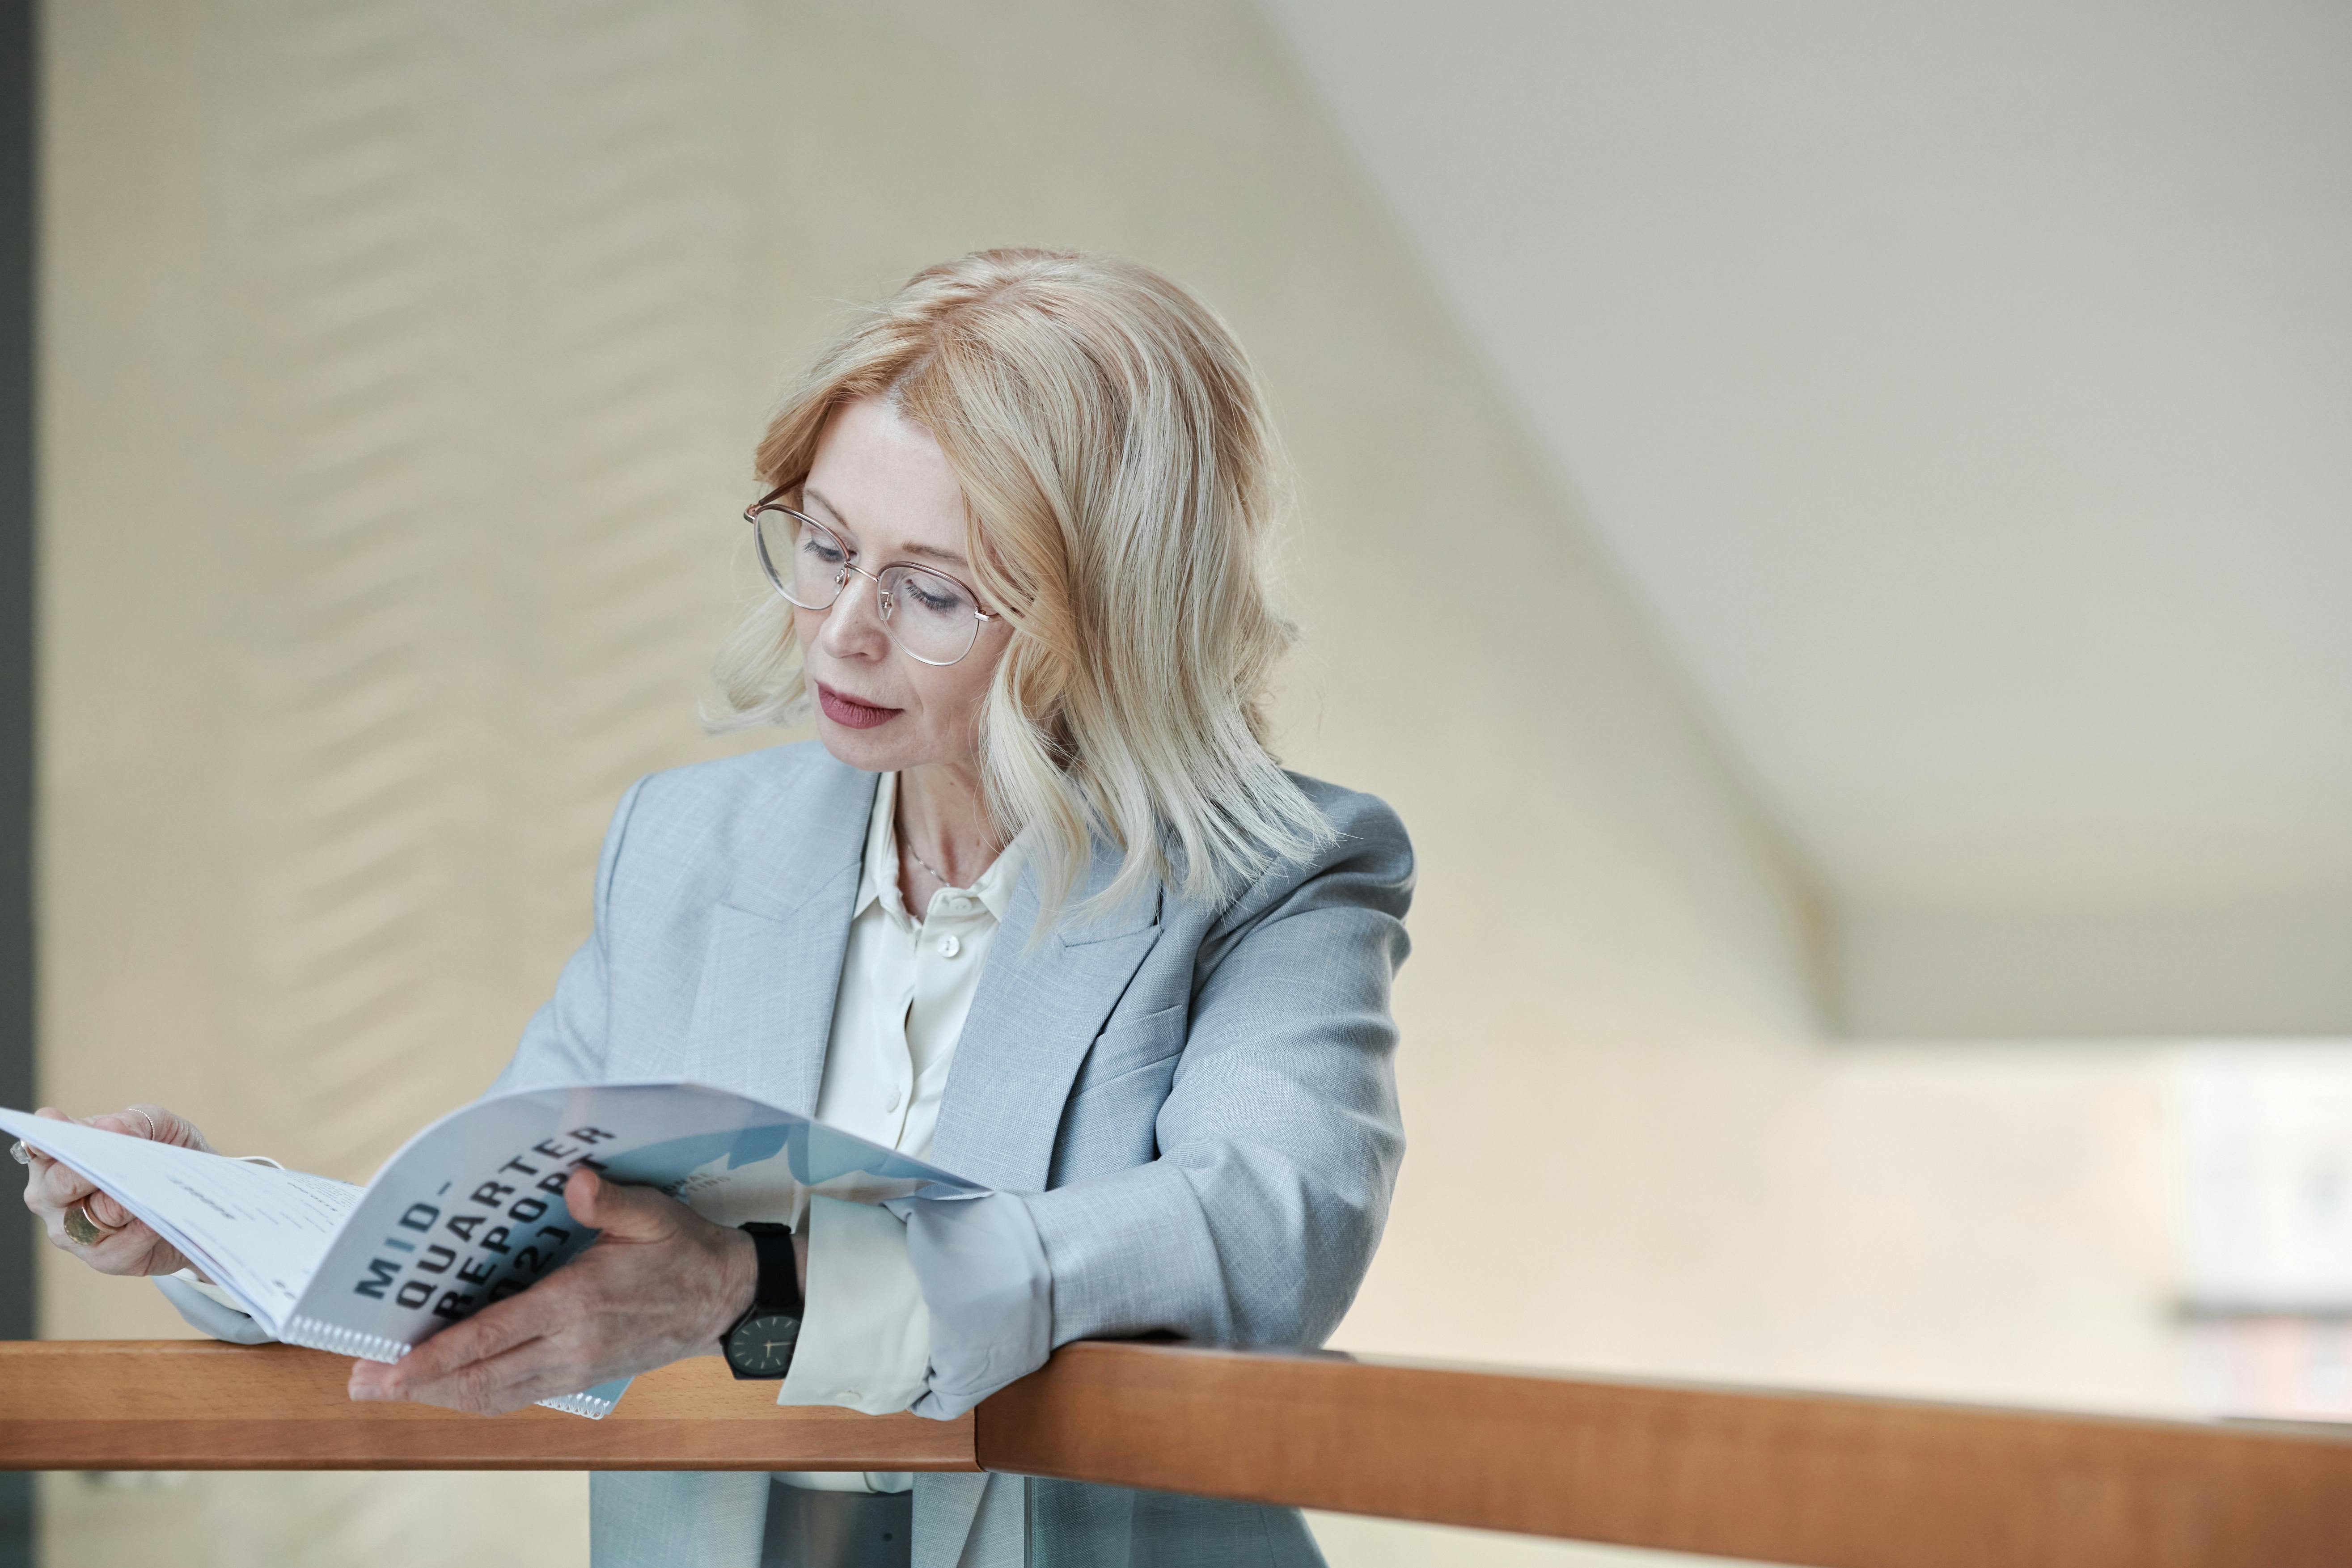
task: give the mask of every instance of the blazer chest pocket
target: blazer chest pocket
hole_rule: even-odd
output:
[[[1105,1028],[1096,1038],[1071,1093],[1073,1098],[1151,1067],[1171,1062],[1183,1049],[1189,1034],[1189,1005],[1179,1005]]]

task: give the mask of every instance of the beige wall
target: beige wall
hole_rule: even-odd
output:
[[[1799,6],[1719,0],[1263,0],[1348,143],[1555,469],[1592,500],[1591,523],[1832,895],[1849,1031],[1918,1038],[2352,1034],[2352,14],[2341,6],[2155,0],[2126,9],[2006,0],[1819,0]]]
[[[2154,1079],[2139,1058],[1833,1058],[1817,1042],[1813,900],[1586,542],[1584,531],[1248,7],[730,3],[447,7],[404,0],[254,7],[79,0],[49,8],[45,414],[44,1094],[81,1112],[146,1097],[184,1109],[220,1143],[360,1180],[414,1126],[480,1089],[586,923],[586,883],[606,811],[637,773],[716,753],[692,718],[709,648],[740,585],[737,511],[761,411],[835,310],[947,253],[1008,241],[1116,249],[1167,268],[1228,312],[1270,381],[1300,479],[1291,593],[1309,636],[1285,710],[1296,764],[1388,797],[1416,836],[1423,873],[1400,994],[1410,1152],[1387,1244],[1341,1342],[1367,1350],[1546,1364],[2152,1401],[2165,1385],[2160,1324],[2133,1316],[2162,1274]],[[49,1562],[579,1561],[578,1478],[218,1477],[161,1491],[54,1493]],[[58,1267],[43,1274],[46,1332],[85,1337],[180,1332],[152,1290]],[[1407,1561],[1420,1537],[1357,1535],[1350,1561]]]

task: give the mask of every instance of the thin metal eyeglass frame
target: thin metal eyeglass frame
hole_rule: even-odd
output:
[[[892,641],[910,658],[933,668],[948,668],[966,658],[976,645],[982,623],[996,621],[996,614],[977,608],[981,597],[960,580],[930,567],[895,562],[882,569],[887,572],[898,565],[909,572],[923,571],[956,585],[974,606],[971,641],[952,659],[938,660],[926,658],[910,648],[892,626],[896,599],[883,588],[880,575],[858,566],[848,557],[854,553],[832,529],[802,511],[780,503],[786,489],[776,491],[748,507],[743,516],[753,531],[755,547],[764,573],[778,595],[796,607],[825,614],[837,603],[852,572],[875,583],[877,613]],[[841,544],[844,559],[832,598],[823,605],[808,605],[793,597],[770,555],[760,521],[763,512],[775,512],[816,531]]]

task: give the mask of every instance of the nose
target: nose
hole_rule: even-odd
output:
[[[849,658],[887,657],[889,637],[879,613],[877,582],[853,567],[835,603],[829,608],[817,641],[826,653],[837,658]]]

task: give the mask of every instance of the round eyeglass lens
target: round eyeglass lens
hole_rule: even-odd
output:
[[[781,509],[770,508],[758,513],[760,552],[763,566],[771,579],[789,600],[803,608],[827,609],[837,596],[848,574],[845,549],[832,533],[813,522]]]
[[[880,591],[886,622],[892,634],[910,655],[925,662],[942,665],[957,662],[974,645],[979,626],[978,607],[961,585],[943,575],[916,567],[894,564],[880,574]]]

